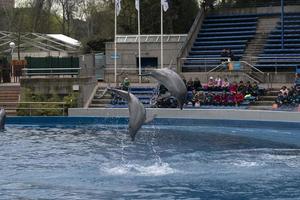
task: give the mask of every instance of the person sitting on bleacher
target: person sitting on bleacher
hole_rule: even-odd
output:
[[[280,90],[281,93],[284,94],[286,93],[288,96],[289,92],[289,91],[287,87],[285,86],[283,86]]]
[[[238,88],[238,85],[236,81],[235,81],[231,84],[230,84],[229,88],[229,92],[232,93],[236,93]]]
[[[243,94],[245,94],[246,88],[246,86],[245,86],[243,81],[240,81],[238,86],[237,91]]]
[[[194,83],[194,85],[193,86],[196,91],[200,91],[202,88],[201,82],[200,82],[199,78],[195,78]]]
[[[227,78],[226,77],[222,83],[222,90],[226,90],[226,92],[229,88],[230,84]]]
[[[121,84],[122,90],[128,91],[130,86],[130,82],[128,78],[126,76]]]
[[[221,104],[227,106],[228,102],[228,95],[226,91],[224,90],[221,95]]]
[[[215,89],[217,90],[221,90],[222,84],[222,80],[220,76],[217,76],[216,80],[215,78]]]
[[[208,105],[212,105],[213,103],[213,101],[214,93],[208,92],[205,97],[205,104]]]
[[[220,94],[218,93],[216,93],[213,97],[213,105],[219,106],[219,104],[220,106],[222,102],[222,98]]]
[[[215,82],[213,78],[214,77],[210,77],[208,82],[207,85],[207,89],[210,90],[214,90],[215,86]]]
[[[194,88],[193,93],[192,105],[195,107],[196,106],[200,107],[199,106],[204,102],[200,102],[203,100],[203,96],[204,96],[202,92],[198,91],[197,92]]]
[[[259,93],[259,88],[257,83],[255,81],[252,86],[252,91],[251,95],[255,97],[258,97]]]
[[[236,106],[240,105],[244,100],[244,95],[242,93],[238,91],[234,96],[235,100],[235,102]]]
[[[245,86],[244,95],[246,95],[250,94],[251,96],[252,92],[252,86],[250,82],[251,81],[247,81],[246,85]]]
[[[187,85],[187,91],[192,91],[194,88],[194,82],[192,78],[190,78],[186,85]]]
[[[235,104],[235,100],[234,93],[229,93],[227,96],[227,105],[232,106],[236,105]]]

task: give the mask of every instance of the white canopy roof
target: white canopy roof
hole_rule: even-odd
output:
[[[77,40],[62,34],[46,34],[50,37],[63,42],[68,44],[76,46],[80,46],[80,42]]]

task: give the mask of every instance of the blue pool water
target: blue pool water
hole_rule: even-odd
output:
[[[272,129],[211,126],[171,126],[155,125],[145,126],[138,134],[135,142],[131,142],[126,135],[126,125],[113,126],[115,125],[49,126],[17,125],[9,124],[4,132],[0,132],[0,199],[129,199],[226,199],[230,200],[239,199],[300,199],[300,142],[294,139],[299,133],[299,129]],[[280,138],[285,136],[293,136],[294,143],[288,143]],[[266,139],[271,135],[281,135],[278,140],[272,141]],[[269,136],[258,139],[258,134]]]

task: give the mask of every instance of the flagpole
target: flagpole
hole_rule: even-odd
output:
[[[161,2],[161,67],[162,69],[164,65],[163,52],[163,6]]]
[[[115,31],[114,35],[115,33],[114,44],[114,57],[113,55],[114,61],[114,80],[117,87],[117,40],[116,42],[117,38],[117,1],[115,0]]]
[[[139,64],[139,83],[143,82],[142,81],[141,72],[141,49],[140,32],[141,32],[140,28],[141,30],[140,25],[140,3],[139,1],[138,8],[138,48]]]

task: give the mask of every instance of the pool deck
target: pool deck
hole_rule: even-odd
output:
[[[197,119],[220,120],[240,120],[270,122],[293,122],[300,123],[300,112],[278,111],[253,110],[223,109],[186,109],[182,110],[176,109],[168,109],[146,108],[147,112],[150,116],[156,113],[157,117],[156,118],[182,119]],[[69,111],[69,116],[76,117],[128,117],[128,113],[129,113],[127,108],[70,108]]]

